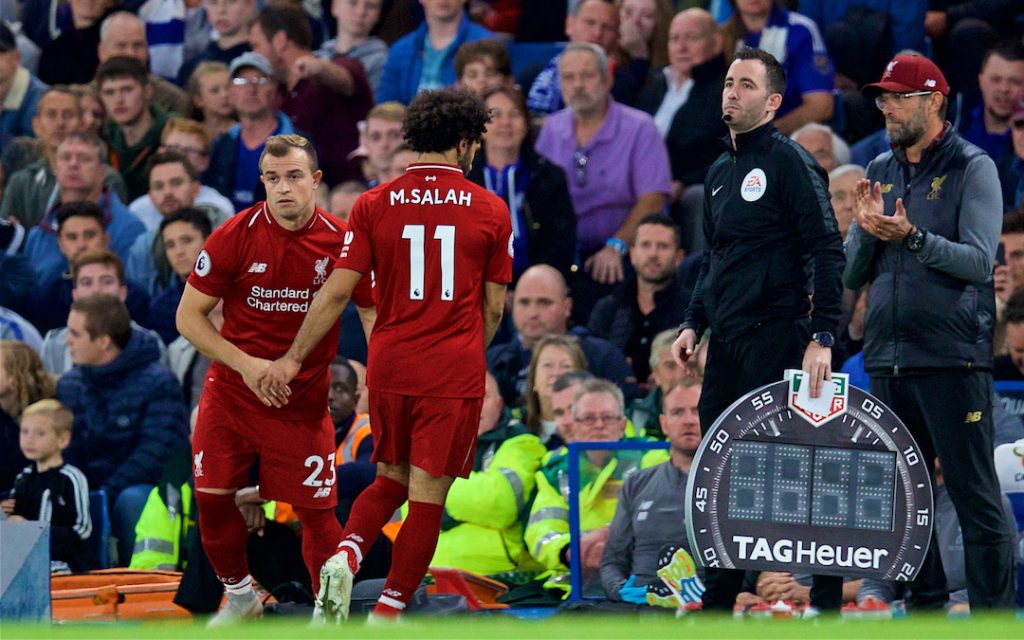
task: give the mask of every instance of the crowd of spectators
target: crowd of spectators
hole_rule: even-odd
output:
[[[489,375],[473,476],[454,484],[435,563],[490,574],[527,573],[560,590],[568,567],[563,444],[576,440],[668,440],[671,473],[640,472],[630,481],[623,465],[601,481],[624,485],[629,510],[663,487],[678,487],[689,468],[704,349],[681,369],[668,350],[689,301],[704,249],[705,175],[723,147],[722,90],[726,70],[740,47],[762,48],[783,63],[788,80],[774,126],[802,147],[828,172],[832,205],[844,239],[854,220],[854,190],[868,163],[889,147],[881,110],[859,90],[880,77],[893,54],[911,52],[934,59],[950,81],[947,124],[994,159],[1000,175],[1002,233],[994,274],[997,316],[994,379],[1024,382],[1024,5],[1015,0],[614,0],[532,3],[515,0],[166,0],[17,0],[0,7],[0,499],[29,462],[18,454],[19,421],[28,405],[52,397],[73,413],[73,428],[56,419],[56,456],[81,469],[64,475],[107,493],[121,565],[132,562],[136,525],[173,452],[188,447],[188,411],[196,406],[210,361],[177,333],[176,306],[205,239],[229,217],[265,198],[258,162],[268,135],[299,133],[314,141],[324,174],[317,206],[345,221],[357,196],[401,174],[417,155],[402,143],[404,108],[418,92],[455,84],[481,97],[493,117],[468,177],[508,202],[514,234],[514,274],[503,324],[487,354]],[[600,573],[610,598],[640,603],[638,585],[654,582],[653,554],[682,529],[629,525],[629,513],[615,515],[616,499],[583,511],[584,565]],[[354,308],[342,315],[340,394],[352,401],[338,427],[339,461],[356,487],[367,485],[365,386],[366,343]],[[862,351],[867,298],[863,289],[845,291],[832,365],[866,388]],[[994,401],[998,445],[1024,437],[1024,401],[1010,392]],[[787,592],[794,578],[753,581],[751,591]],[[255,524],[263,520],[247,506],[259,500],[250,491],[237,500]],[[606,547],[609,522],[617,534]]]

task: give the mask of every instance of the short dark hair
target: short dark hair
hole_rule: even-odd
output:
[[[59,236],[66,221],[73,217],[86,217],[95,219],[102,228],[106,230],[106,218],[104,212],[96,203],[89,201],[78,201],[65,203],[60,205],[56,213],[57,231]]]
[[[137,81],[144,86],[150,83],[148,70],[142,62],[135,58],[127,56],[114,56],[99,65],[96,72],[96,83],[100,88],[106,80],[129,78]]]
[[[669,229],[673,232],[673,236],[676,244],[676,249],[682,248],[682,231],[680,227],[672,218],[660,213],[653,213],[645,216],[637,223],[636,228],[645,225],[655,225],[664,227]],[[634,236],[634,245],[635,243],[635,234]]]
[[[991,57],[996,55],[1007,61],[1014,62],[1024,61],[1024,48],[1018,43],[1011,41],[1002,41],[995,44],[985,51],[979,70],[984,70],[987,63]]]
[[[1003,215],[1001,234],[1019,234],[1024,233],[1024,213],[1018,212],[1011,212]]]
[[[773,55],[763,50],[750,47],[744,47],[736,53],[735,60],[758,60],[765,66],[769,92],[784,95],[787,82],[786,73],[783,67]]]
[[[457,51],[454,60],[457,79],[462,77],[465,67],[469,64],[489,57],[494,61],[495,71],[504,76],[512,76],[510,55],[506,46],[500,40],[489,38],[464,44]]]
[[[287,38],[295,44],[304,49],[311,49],[313,42],[312,30],[308,19],[303,11],[297,7],[286,5],[268,3],[258,15],[257,21],[265,37],[270,40],[279,32],[284,32]]]
[[[167,164],[181,164],[187,174],[192,182],[199,182],[199,173],[185,155],[175,151],[164,151],[155,153],[150,159],[147,164],[147,178],[156,166]]]
[[[331,361],[331,366],[338,366],[346,371],[346,383],[349,384],[354,392],[358,387],[358,375],[348,359],[342,356],[337,356]]]
[[[104,293],[97,293],[82,297],[72,302],[70,310],[82,313],[86,316],[85,327],[91,339],[95,339],[102,336],[110,336],[115,345],[120,349],[124,349],[130,339],[132,331],[129,313],[123,302],[116,295]]]
[[[190,224],[198,230],[204,239],[209,237],[212,232],[212,224],[207,213],[200,209],[192,207],[184,207],[174,211],[162,219],[158,231],[161,236],[164,230],[171,224],[177,222],[184,222]]]
[[[93,250],[91,251],[86,251],[74,258],[71,265],[72,287],[77,286],[77,278],[82,268],[91,264],[102,264],[111,266],[114,269],[119,285],[125,285],[125,279],[124,266],[122,261],[118,255],[108,250]]]
[[[311,141],[301,135],[293,134],[275,135],[268,138],[265,142],[264,149],[258,160],[258,166],[262,175],[262,160],[268,155],[278,158],[284,157],[294,148],[300,149],[308,155],[310,172],[315,173],[318,169],[318,158],[316,150]]]
[[[405,139],[413,150],[419,153],[443,153],[456,147],[461,140],[476,142],[480,140],[490,119],[483,102],[467,90],[454,88],[423,91],[415,97],[407,110],[403,125]]]
[[[1007,324],[1019,324],[1024,323],[1024,289],[1019,289],[1011,294],[1007,301],[1004,313],[1004,319]]]

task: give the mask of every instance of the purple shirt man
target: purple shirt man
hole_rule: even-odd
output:
[[[632,239],[636,224],[644,215],[663,211],[671,186],[671,174],[667,151],[652,119],[648,114],[615,102],[610,96],[611,79],[604,53],[598,46],[574,42],[562,55],[559,61],[563,95],[569,107],[547,117],[536,145],[536,150],[565,171],[577,218],[577,248],[594,280],[605,285],[621,281],[621,258]]]
[[[586,256],[603,247],[621,228],[641,195],[650,193],[665,195],[671,191],[671,173],[666,150],[651,117],[647,114],[609,99],[607,114],[595,136],[583,146],[578,147],[571,109],[565,109],[549,116],[536,143],[536,150],[565,171],[577,218],[577,244],[581,255]]]

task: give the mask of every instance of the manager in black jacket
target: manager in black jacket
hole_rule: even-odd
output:
[[[949,86],[938,67],[921,56],[898,56],[889,63],[881,81],[863,88],[885,115],[887,132],[894,149],[875,158],[867,167],[867,179],[857,184],[855,222],[848,236],[845,281],[852,289],[869,284],[864,349],[865,368],[871,377],[871,390],[904,420],[921,447],[925,464],[933,470],[932,460],[939,457],[947,490],[962,523],[967,589],[972,610],[1014,606],[1012,533],[1005,525],[993,457],[992,358],[995,305],[992,271],[1001,225],[1000,189],[994,163],[981,149],[963,140],[944,119]],[[933,609],[948,601],[946,578],[933,532],[932,544],[911,590],[908,606]]]
[[[801,368],[810,374],[812,396],[817,396],[824,381],[831,377],[831,350],[840,315],[844,258],[841,236],[829,199],[826,174],[810,154],[776,130],[772,123],[785,89],[785,71],[772,55],[758,49],[743,49],[728,70],[722,96],[723,118],[730,130],[726,152],[710,167],[705,184],[704,229],[706,247],[700,273],[673,352],[681,366],[694,352],[697,340],[707,327],[712,330],[699,409],[702,428],[706,433],[733,401],[759,386],[780,380],[786,368]],[[710,570],[702,608],[731,610],[741,586],[742,570]],[[815,576],[810,603],[818,609],[838,609],[841,603],[842,578]],[[813,264],[813,312],[807,285]]]

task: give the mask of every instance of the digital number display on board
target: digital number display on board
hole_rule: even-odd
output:
[[[920,568],[931,536],[933,505],[929,474],[916,444],[904,424],[882,403],[860,389],[849,387],[847,378],[839,373],[833,378],[834,396],[826,409],[809,410],[799,393],[803,372],[791,372],[789,379],[757,389],[739,400],[719,418],[703,440],[690,472],[687,493],[688,530],[695,560],[712,567],[846,575],[893,580],[912,580]]]

